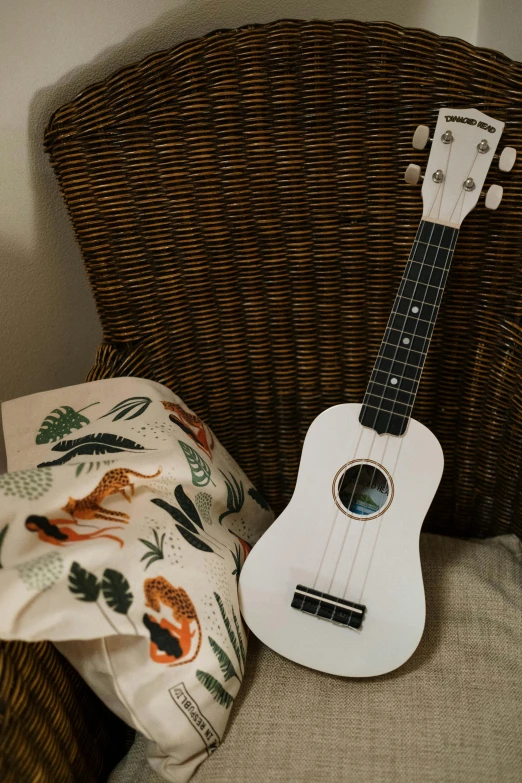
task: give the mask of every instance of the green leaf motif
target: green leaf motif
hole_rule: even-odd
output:
[[[63,559],[60,553],[52,552],[33,559],[20,565],[16,566],[18,575],[28,588],[37,591],[43,591],[48,589],[61,578],[63,570]]]
[[[195,548],[205,552],[213,553],[214,551],[209,545],[202,541],[188,530],[180,525],[176,525],[176,527],[185,540]]]
[[[78,562],[73,562],[69,573],[68,582],[69,590],[76,596],[77,600],[88,602],[97,602],[101,587],[101,583],[97,580],[96,576],[80,566]]]
[[[54,409],[44,420],[41,425],[35,440],[37,445],[47,444],[61,439],[65,435],[71,434],[73,430],[78,430],[90,423],[89,419],[82,415],[80,411],[76,411],[70,406],[65,405]],[[97,402],[83,408],[82,410],[100,403]]]
[[[163,548],[166,534],[163,533],[160,540],[157,529],[152,530],[155,541],[151,542],[140,538],[139,541],[145,545],[149,550],[141,557],[140,562],[144,561],[150,558],[145,567],[145,571],[153,562],[164,559],[164,553]]]
[[[203,529],[199,514],[193,502],[186,494],[181,483],[175,487],[175,495],[176,499],[184,513],[200,528]]]
[[[196,677],[211,694],[216,701],[222,706],[229,709],[233,703],[234,699],[213,676],[200,670],[196,670]]]
[[[122,401],[115,406],[106,414],[100,417],[100,419],[111,415],[116,414],[112,420],[115,422],[121,419],[130,420],[138,417],[147,410],[152,401],[149,397],[131,397]]]
[[[100,455],[108,453],[113,453],[129,451],[146,451],[143,446],[129,439],[109,433],[101,433],[93,435],[88,435],[78,439],[61,441],[52,447],[52,451],[65,452],[63,456],[56,460],[50,462],[40,463],[39,468],[64,464],[77,457],[83,455]]]
[[[101,461],[83,463],[79,463],[76,468],[75,473],[76,477],[79,477],[85,468],[85,475],[87,475],[93,470],[99,470],[102,465],[108,465],[113,464],[116,460],[105,460]]]
[[[220,471],[224,477],[227,489],[227,504],[228,510],[222,513],[219,518],[219,522],[222,523],[223,519],[227,516],[234,513],[238,513],[241,509],[244,503],[245,494],[243,485],[241,481],[239,481],[230,473],[230,480],[223,471]]]
[[[236,575],[236,581],[238,584],[241,570],[241,547],[236,542],[234,551],[230,550],[234,561],[235,568],[231,575]]]
[[[232,608],[232,612],[235,626],[238,638],[243,666],[246,662],[246,653],[245,648],[243,642],[241,630],[239,622],[237,618],[233,606]]]
[[[271,510],[269,505],[262,493],[258,491],[255,487],[252,487],[248,490],[248,494],[253,498],[255,502],[259,505],[265,510],[269,511]]]
[[[209,642],[212,649],[215,654],[224,677],[225,682],[235,676],[239,681],[239,678],[229,657],[227,654],[213,638],[209,636]]]
[[[217,603],[226,629],[233,648],[239,663],[241,664],[241,652],[234,632],[232,628],[221,598],[218,593],[214,592],[214,595]]]
[[[112,569],[105,569],[103,574],[102,591],[106,602],[111,609],[120,614],[126,614],[131,606],[133,601],[133,595],[130,589],[129,583],[121,573]]]
[[[198,487],[205,487],[211,482],[215,485],[211,478],[211,469],[204,459],[190,446],[182,441],[178,441],[183,451],[189,465],[191,471],[193,484]]]
[[[198,531],[188,518],[177,508],[160,498],[155,498],[151,500],[151,502],[165,511],[177,522],[193,534],[197,536]]]
[[[0,556],[3,544],[9,525],[10,524],[6,524],[2,529],[0,532]],[[1,563],[1,558],[0,560],[0,568],[2,568],[3,567]]]

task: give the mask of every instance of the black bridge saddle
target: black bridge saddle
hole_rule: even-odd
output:
[[[299,584],[295,590],[291,606],[299,610],[347,627],[357,629],[361,627],[366,610],[365,606],[325,593],[316,590]]]

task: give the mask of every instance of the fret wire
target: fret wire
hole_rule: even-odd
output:
[[[386,411],[379,407],[374,406],[366,403],[364,405],[365,408],[370,408],[376,410],[378,410],[383,413],[387,414],[391,414],[394,416],[398,416],[402,418],[409,419],[411,414],[407,415],[405,414],[401,414],[397,412]],[[407,405],[403,403],[398,404],[403,404],[407,407],[413,407],[409,404]]]
[[[399,374],[393,373],[390,369],[389,373],[390,371],[391,376],[398,379],[410,381],[414,385],[417,381],[417,379],[408,378],[408,377]],[[373,371],[372,369],[372,376],[374,372],[380,372],[387,373],[388,371],[378,369],[374,369]],[[375,379],[370,378],[370,383],[376,383]],[[417,368],[415,369],[419,369],[421,368]],[[380,384],[383,385],[385,384]]]
[[[421,335],[414,333],[405,331],[393,326],[388,326],[385,331],[394,331],[399,332],[400,335],[421,339],[428,339],[428,335]],[[434,322],[431,322],[430,326],[434,326]]]
[[[425,358],[433,335],[433,328],[424,336],[402,330],[392,325],[396,315],[406,318],[415,318],[416,313],[399,313],[396,308],[400,306],[402,299],[410,304],[419,303],[421,307],[433,307],[431,320],[417,318],[415,323],[422,322],[434,327],[445,286],[459,232],[456,229],[450,239],[450,248],[443,248],[441,243],[444,238],[445,227],[443,227],[438,246],[418,239],[427,221],[421,221],[395,300],[396,307],[392,309],[385,334],[392,329],[400,334],[421,339],[428,344],[423,351],[417,351],[410,347],[395,345],[386,340],[382,342],[364,398],[374,396],[392,404],[392,410],[386,411],[363,401],[363,408],[371,408],[389,415],[389,427],[395,415],[408,420],[412,412],[407,416],[393,410],[395,404],[412,408],[414,403],[424,365]],[[395,377],[410,381],[412,385],[412,392],[397,387],[377,382],[373,375],[379,372],[386,373],[388,378]],[[436,286],[420,280],[420,276],[424,267],[431,268],[430,280],[435,270],[441,272],[442,285]],[[392,372],[395,364],[414,367],[415,375],[420,374],[418,378],[408,378],[402,375],[398,376]],[[412,352],[422,357],[418,366],[397,359],[397,352],[402,349],[408,351],[408,357]],[[409,404],[384,396],[389,390],[395,390],[397,395],[401,392],[414,397],[413,403]],[[383,346],[396,347],[396,354],[393,359],[382,355]],[[414,257],[420,244],[426,245],[424,260],[420,261]],[[438,292],[434,303],[425,301],[430,288],[435,288]],[[404,296],[404,289],[407,283],[414,283],[414,296]],[[418,279],[413,280],[408,277],[413,268],[413,263],[419,264]],[[420,284],[426,286],[423,299],[414,298]],[[429,246],[435,248],[435,257],[429,261],[425,261]],[[437,261],[442,250],[447,255],[442,266],[437,266]],[[382,386],[385,394],[377,394],[369,389],[378,385]],[[390,362],[390,369],[384,370],[378,366],[385,360]],[[430,237],[433,233],[434,227],[432,227]],[[365,415],[362,408],[361,416]]]
[[[408,351],[409,352],[418,354],[422,356],[426,354],[425,350],[420,351],[414,350],[416,349],[411,348],[410,344],[403,346],[398,345],[394,343],[390,343],[390,342],[383,339],[381,345],[389,346]],[[391,357],[384,356],[379,354],[377,358],[391,359]],[[425,339],[431,339],[429,338],[422,338]]]
[[[393,309],[392,314],[393,315],[397,315],[406,318],[410,318],[408,317],[414,318],[419,322],[423,323],[427,323],[431,325],[434,325],[434,320],[430,320],[418,318],[415,314],[411,315],[408,313],[399,313]]]
[[[397,399],[393,400],[386,396],[385,392],[380,392],[372,391],[367,395],[370,397],[380,397],[381,400],[386,400],[389,402],[396,402],[400,405],[411,405],[411,402],[403,402]],[[404,389],[400,389],[396,386],[387,386],[384,384],[373,381],[372,384],[372,389],[376,386],[382,386],[387,391],[399,391],[403,393],[403,394],[407,394],[411,397],[415,397],[415,392],[413,391],[409,392]]]

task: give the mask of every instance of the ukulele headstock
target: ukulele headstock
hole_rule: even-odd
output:
[[[472,209],[476,206],[504,128],[504,123],[494,119],[475,109],[460,109],[440,108],[422,187],[423,209],[423,219],[449,225],[458,228]],[[506,147],[500,157],[499,164],[502,171],[509,171],[514,165],[516,154],[514,148]],[[486,198],[486,207],[497,209],[502,197],[502,188],[498,185],[492,185]],[[427,126],[419,126],[414,135],[413,146],[421,150],[428,142],[429,132]],[[407,182],[414,184],[420,179],[420,167],[411,164],[404,175]]]

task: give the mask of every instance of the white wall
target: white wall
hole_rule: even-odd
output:
[[[361,20],[388,20],[406,26],[427,28],[441,34],[458,36],[474,43],[477,37],[479,0],[367,0],[146,0],[0,0],[0,227],[0,400],[82,381],[91,363],[101,335],[99,324],[75,241],[51,170],[42,148],[43,131],[52,112],[89,84],[151,52],[216,29],[283,18],[353,18]],[[501,2],[506,8],[517,5],[517,0],[494,0],[483,2],[491,35],[502,40],[502,27],[494,23],[493,6]],[[509,33],[513,46],[516,42],[515,26]]]
[[[477,44],[483,46],[501,51],[513,59],[522,61],[522,0],[479,0],[479,13],[477,35]]]

